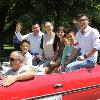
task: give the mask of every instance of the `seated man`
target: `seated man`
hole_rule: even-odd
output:
[[[98,30],[95,29],[89,26],[89,20],[87,16],[83,14],[84,15],[79,16],[78,20],[80,28],[81,29],[77,32],[76,37],[77,43],[74,47],[76,48],[73,49],[71,54],[67,61],[64,63],[65,71],[65,72],[72,71],[78,69],[82,67],[90,68],[94,66],[96,64],[98,55],[98,51],[100,43],[99,42],[99,34]],[[79,48],[81,52],[81,55],[77,57],[77,60],[71,63],[69,63],[75,56],[75,55],[77,52]]]
[[[10,55],[9,62],[10,60],[10,65],[11,69],[7,71],[3,77],[2,78],[3,82],[2,83],[3,86],[8,86],[17,81],[22,80],[26,80],[31,78],[34,77],[35,73],[35,72],[32,71],[30,67],[24,64],[24,62],[22,54],[20,51],[13,51]]]

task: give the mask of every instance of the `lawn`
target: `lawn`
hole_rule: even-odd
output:
[[[9,57],[9,55],[14,49],[15,48],[11,45],[6,45],[5,43],[4,48],[4,50],[1,50],[0,53],[0,62],[4,61],[8,61]]]

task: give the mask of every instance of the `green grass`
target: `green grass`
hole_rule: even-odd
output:
[[[14,50],[14,47],[12,45],[8,45],[6,43],[4,46],[4,50],[9,50],[10,49]]]
[[[9,45],[5,44],[4,46],[4,50],[0,51],[0,61],[8,61],[10,53],[14,50],[14,47],[11,45]]]

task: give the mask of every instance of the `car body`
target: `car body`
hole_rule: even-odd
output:
[[[16,82],[10,86],[8,87],[3,87],[2,84],[2,80],[0,80],[0,100],[100,100],[100,65],[97,65],[91,69],[82,68],[78,70],[76,70],[72,72],[55,73],[51,74],[43,75],[37,75],[33,78],[29,80],[24,81],[20,81]]]

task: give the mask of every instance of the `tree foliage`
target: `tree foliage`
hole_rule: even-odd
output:
[[[32,21],[35,20],[39,22],[41,24],[45,21],[51,21],[55,23],[55,26],[63,25],[66,26],[71,26],[73,21],[79,14],[84,13],[90,16],[90,18],[92,22],[92,24],[96,24],[93,26],[97,25],[97,28],[100,28],[100,1],[98,0],[0,0],[0,37],[2,37],[6,39],[6,41],[10,39],[8,38],[11,38],[12,34],[14,34],[15,26],[15,20],[20,20],[23,24],[23,31],[27,30],[31,28]],[[1,38],[0,40],[2,40]],[[8,35],[9,34],[11,35]]]

